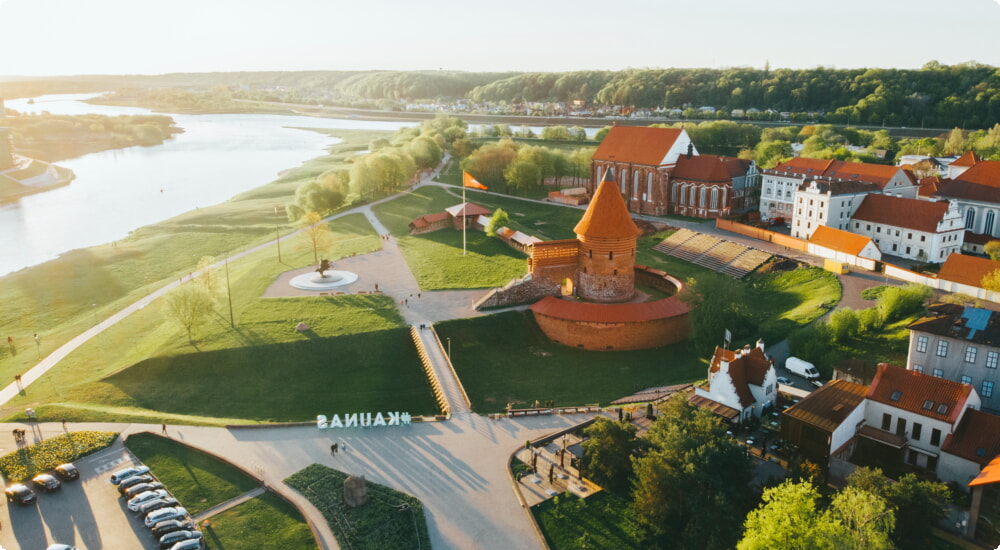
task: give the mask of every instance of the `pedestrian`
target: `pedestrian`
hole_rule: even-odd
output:
[[[417,295],[418,300],[419,298],[420,300],[421,295],[419,292]]]
[[[346,442],[342,442],[340,445],[345,449],[346,449]],[[339,451],[339,446],[338,449]]]
[[[380,291],[379,290],[379,286],[378,283],[375,283],[374,287],[376,292]]]
[[[332,443],[330,447],[330,451],[332,456],[335,456],[337,452],[338,448],[338,447],[336,443]]]
[[[167,433],[167,427],[165,423],[161,425],[161,434],[166,435]]]
[[[64,432],[67,428],[66,420],[64,418],[62,421],[62,426],[64,430]]]

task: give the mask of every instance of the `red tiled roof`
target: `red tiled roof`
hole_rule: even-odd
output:
[[[881,364],[865,398],[896,408],[954,424],[964,409],[972,390],[970,385],[932,376],[898,367]]]
[[[977,410],[968,410],[953,433],[947,436],[941,450],[984,466],[1000,453],[1000,416],[994,415]]]
[[[679,158],[671,177],[685,180],[703,182],[731,182],[732,178],[745,176],[750,166],[750,161],[737,158],[712,155],[699,155],[688,158],[685,154]]]
[[[791,172],[796,174],[812,176],[821,176],[829,170],[832,164],[839,161],[820,159],[814,159],[799,157],[795,157],[786,162],[780,163],[766,172]]]
[[[870,238],[837,229],[827,226],[819,226],[810,238],[808,243],[857,256],[871,242]]]
[[[747,407],[754,403],[754,399],[748,385],[753,384],[757,386],[762,386],[767,372],[771,367],[771,363],[760,348],[754,347],[749,350],[728,350],[716,347],[709,370],[710,373],[719,372],[721,367],[720,363],[726,360],[729,364],[728,371],[742,406]],[[744,352],[740,358],[735,355],[738,351]]]
[[[975,165],[983,160],[981,156],[976,153],[972,151],[968,151],[950,164],[953,166],[960,166],[958,167],[968,166],[970,167]]]
[[[641,232],[633,221],[615,181],[604,179],[599,186],[585,213],[574,229],[575,233],[580,236],[596,238],[634,238]]]
[[[967,230],[964,232],[964,236],[963,243],[984,245],[993,240],[997,240],[997,238],[987,234],[976,234]]]
[[[981,288],[981,283],[984,276],[1000,268],[1000,262],[984,258],[952,253],[946,260],[939,271],[938,278],[944,280]]]
[[[919,197],[930,197],[938,191],[938,186],[942,180],[941,176],[934,175],[922,179],[918,182],[920,186],[918,190]]]
[[[463,217],[485,215],[491,215],[493,211],[474,203],[466,202],[447,208],[446,213],[454,217]]]
[[[935,234],[938,230],[938,224],[948,211],[949,205],[948,201],[932,201],[921,199],[915,199],[878,194],[870,194],[865,196],[852,218],[858,220],[904,228]]]
[[[421,228],[451,217],[451,215],[447,212],[439,212],[441,213],[427,214],[410,222],[410,225],[416,228]]]
[[[598,323],[613,323],[649,321],[676,316],[690,311],[689,307],[676,296],[652,302],[620,304],[598,304],[566,300],[548,296],[537,302],[530,308],[534,313],[560,319]]]
[[[957,198],[990,203],[1000,203],[1000,161],[981,161],[966,170],[956,178],[950,180],[946,179],[939,183],[937,195],[949,198]]]
[[[889,181],[902,170],[900,167],[876,164],[835,161],[830,170],[825,176],[840,179],[862,181],[878,184],[880,188],[884,188]],[[903,171],[905,176],[907,172]]]
[[[679,128],[659,128],[624,126],[613,126],[593,155],[592,159],[598,161],[624,162],[652,166],[659,166],[682,132]]]
[[[785,410],[783,414],[816,427],[824,431],[832,433],[858,405],[862,403],[868,390],[866,386],[838,379],[829,382],[807,396],[800,402]]]

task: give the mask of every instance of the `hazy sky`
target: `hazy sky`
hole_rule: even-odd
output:
[[[442,0],[166,0],[0,0],[0,75],[153,74],[176,72],[279,70],[435,69],[498,71],[552,71],[641,67],[693,67],[762,66],[769,60],[771,67],[884,67],[917,68],[933,58],[947,65],[972,60],[1000,67],[1000,0],[843,0],[836,2],[760,0],[608,0],[499,0],[495,2]]]

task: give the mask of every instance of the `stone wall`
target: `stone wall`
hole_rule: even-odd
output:
[[[523,279],[519,279],[501,288],[496,289],[490,292],[475,305],[475,309],[479,310],[487,308],[507,307],[535,302],[547,296],[559,296],[561,292],[561,285],[545,278],[530,277]]]
[[[553,318],[535,313],[535,318],[541,329],[551,340],[562,345],[596,351],[648,349],[668,345],[685,340],[690,332],[688,313],[656,320],[615,323],[597,323]]]

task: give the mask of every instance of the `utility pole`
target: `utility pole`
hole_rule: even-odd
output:
[[[282,262],[281,256],[280,243],[280,230],[279,226],[276,226],[276,241],[277,247],[279,264],[280,263]]]
[[[228,265],[228,250],[225,257],[225,267],[227,288],[227,292],[229,308],[230,319],[231,327],[235,328],[231,294],[230,281]]]

